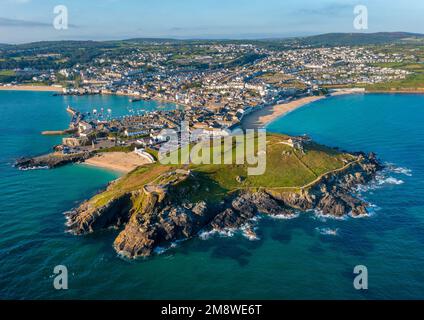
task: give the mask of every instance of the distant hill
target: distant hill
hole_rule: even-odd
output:
[[[184,42],[184,40],[181,40],[169,38],[132,38],[128,39],[122,40],[122,42],[137,43],[147,43],[156,42],[160,43],[173,42]]]
[[[14,48],[22,50],[31,49],[57,49],[62,50],[60,49],[79,48],[102,48],[110,45],[110,42],[93,41],[89,40],[85,41],[64,40],[62,41],[43,41],[27,43],[15,45],[9,45],[10,48]]]
[[[250,43],[268,46],[277,48],[284,47],[286,48],[292,45],[331,46],[369,45],[376,44],[399,43],[413,43],[424,44],[424,34],[401,32],[381,32],[377,33],[330,33],[318,35],[302,37],[266,39],[248,40],[229,40],[209,39],[205,40],[195,39],[148,38],[136,38],[120,40],[104,41],[77,40],[75,41],[42,41],[15,45],[7,44],[0,44],[0,49],[38,50],[55,51],[69,50],[83,48],[88,49],[107,48],[118,47],[122,45],[142,45],[152,43],[179,45],[201,44],[222,43]]]
[[[299,38],[289,39],[288,42],[297,42],[304,45],[321,46],[340,46],[381,44],[424,41],[424,34],[401,32],[380,32],[378,33],[331,33]]]

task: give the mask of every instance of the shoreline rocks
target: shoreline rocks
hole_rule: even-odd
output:
[[[318,210],[324,214],[339,217],[349,214],[356,217],[367,215],[368,204],[352,195],[357,186],[370,182],[382,168],[374,154],[367,155],[360,153],[356,162],[342,170],[325,175],[308,187],[295,192],[280,192],[266,187],[254,192],[243,190],[230,195],[221,203],[211,204],[201,201],[194,203],[178,203],[172,195],[179,192],[179,183],[190,177],[195,181],[196,177],[192,173],[184,174],[172,173],[177,177],[171,184],[158,186],[148,185],[135,192],[123,195],[96,209],[86,201],[78,208],[67,214],[69,231],[77,235],[83,235],[111,227],[123,227],[113,245],[118,254],[128,258],[147,257],[153,254],[155,249],[174,242],[195,237],[202,230],[211,230],[224,231],[228,229],[244,229],[253,230],[253,219],[260,214],[292,217],[299,211]]]
[[[22,170],[36,169],[47,168],[51,169],[66,165],[72,163],[76,163],[83,162],[91,156],[91,152],[85,152],[83,153],[73,154],[67,155],[63,155],[49,154],[31,158],[21,158],[16,161],[14,166]]]

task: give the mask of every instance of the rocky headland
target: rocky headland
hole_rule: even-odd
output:
[[[121,255],[128,258],[146,257],[152,255],[156,248],[166,246],[174,242],[194,237],[204,230],[215,230],[220,231],[243,228],[254,236],[253,221],[257,215],[282,216],[290,217],[300,212],[315,210],[334,217],[353,216],[366,216],[368,204],[354,195],[356,188],[371,181],[382,167],[374,154],[367,155],[363,153],[342,154],[326,148],[323,154],[321,148],[311,144],[302,153],[279,146],[266,156],[282,157],[280,171],[284,168],[284,164],[293,153],[312,171],[319,169],[311,168],[316,159],[311,160],[311,154],[319,150],[321,156],[338,162],[338,167],[318,174],[315,179],[300,187],[275,186],[273,182],[268,185],[261,184],[254,186],[238,176],[229,182],[197,168],[187,169],[164,168],[157,164],[111,183],[105,191],[66,214],[68,231],[76,235],[82,235],[113,227],[121,230],[113,245],[116,251]],[[220,193],[215,185],[226,186],[223,196],[212,197]],[[207,195],[204,200],[200,195],[203,189]],[[272,165],[268,165],[268,170],[273,170]]]
[[[16,167],[22,170],[34,169],[43,168],[55,168],[66,165],[66,164],[83,162],[92,156],[92,153],[88,152],[83,152],[76,154],[71,154],[67,155],[58,153],[53,153],[45,155],[35,157],[18,159],[15,163]]]

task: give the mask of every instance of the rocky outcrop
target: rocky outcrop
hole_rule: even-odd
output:
[[[118,253],[126,257],[133,258],[139,256],[147,256],[151,255],[156,247],[176,241],[190,238],[196,235],[204,225],[207,217],[207,209],[197,214],[192,210],[180,206],[174,207],[167,206],[161,209],[156,208],[152,211],[148,212],[139,212],[134,215],[121,233],[119,234],[114,243],[114,247]]]
[[[155,184],[146,185],[140,190],[120,196],[100,207],[94,207],[88,202],[82,204],[79,208],[68,214],[68,226],[70,231],[77,235],[89,233],[108,227],[125,225],[114,242],[114,248],[120,254],[129,258],[143,257],[153,255],[155,248],[168,245],[175,241],[187,239],[196,236],[200,230],[207,229],[224,230],[229,229],[246,228],[253,235],[252,220],[259,214],[292,216],[297,211],[318,210],[325,214],[339,217],[348,214],[359,216],[367,214],[367,204],[351,194],[357,186],[370,181],[381,167],[374,155],[357,154],[357,160],[341,169],[318,178],[308,186],[296,191],[281,191],[265,188],[253,191],[245,190],[230,194],[222,203],[214,204],[203,202],[189,203],[177,200],[176,195],[185,190],[181,183],[190,176],[196,185],[196,177],[186,172],[170,172],[155,180]]]
[[[248,192],[246,193],[242,193],[233,200],[225,210],[215,216],[210,225],[214,230],[237,229],[250,224],[251,220],[259,213],[270,215],[291,215],[294,213],[292,209],[287,208],[284,204],[273,198],[268,194],[264,192],[258,192],[252,193]]]
[[[42,168],[54,168],[62,166],[68,164],[72,163],[83,162],[91,156],[91,153],[87,152],[82,153],[74,154],[67,155],[57,154],[50,154],[36,157],[32,158],[22,158],[17,160],[15,164],[16,167],[22,170]]]
[[[66,213],[68,231],[76,235],[88,234],[98,230],[104,229],[110,227],[118,227],[124,224],[129,220],[131,205],[131,194],[124,194],[124,195],[115,199],[100,207],[94,207],[88,202],[83,203],[80,207],[75,210]]]
[[[200,202],[193,204],[175,205],[169,198],[167,193],[160,193],[154,192],[148,193],[144,192],[143,196],[143,204],[141,208],[133,210],[131,218],[123,231],[119,234],[114,243],[114,247],[120,255],[130,258],[141,256],[148,256],[152,254],[155,248],[163,244],[168,244],[175,241],[191,238],[199,232],[211,218],[212,210],[210,210],[205,202]]]
[[[362,154],[358,154],[358,160],[347,167],[343,170],[328,174],[322,177],[314,184],[307,189],[303,189],[297,193],[285,193],[275,194],[273,195],[287,206],[304,211],[315,209],[325,214],[340,217],[347,214],[355,216],[367,215],[367,205],[369,204],[351,195],[353,190],[359,185],[367,183],[374,178],[376,173],[383,168],[372,153],[368,155]]]

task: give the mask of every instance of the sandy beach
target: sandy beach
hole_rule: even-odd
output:
[[[64,90],[60,87],[50,86],[41,86],[21,85],[16,85],[14,86],[0,86],[0,90],[5,91],[9,91],[7,90],[14,91],[35,91],[54,92],[61,92]]]
[[[142,165],[152,163],[146,158],[144,158],[134,153],[114,152],[108,153],[102,153],[95,156],[85,161],[85,164],[112,170],[124,173],[127,173]]]
[[[244,117],[241,124],[243,129],[251,129],[262,128],[274,120],[292,111],[309,103],[326,98],[323,96],[307,96],[309,97],[302,98],[288,102],[288,103],[270,106],[265,107]]]

